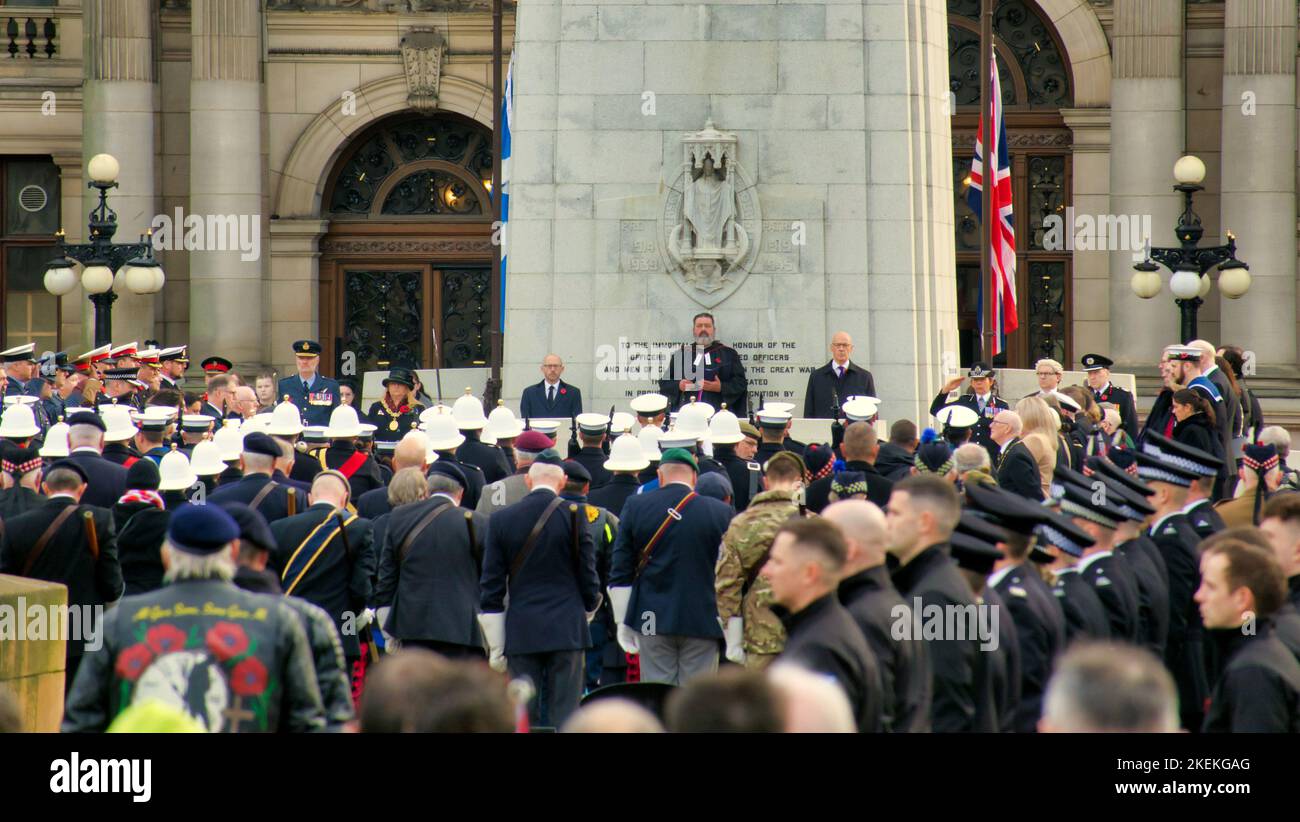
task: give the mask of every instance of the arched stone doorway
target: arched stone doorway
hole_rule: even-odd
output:
[[[1063,213],[1073,194],[1073,134],[1061,112],[1075,106],[1074,67],[1054,24],[1035,3],[1024,0],[1000,0],[994,16],[995,50],[998,60],[1011,161],[1016,222],[1018,331],[1008,336],[1006,352],[995,360],[995,366],[1025,368],[1041,357],[1051,357],[1067,364],[1072,361],[1073,255],[1069,249],[1051,247],[1043,223],[1047,216]],[[980,225],[965,200],[979,119],[979,0],[948,0],[950,87],[957,103],[952,123],[958,318],[961,362],[970,365],[978,348],[978,295],[980,267]]]
[[[323,189],[321,212],[330,222],[320,243],[319,300],[321,339],[327,359],[338,364],[346,351],[354,355],[357,373],[402,364],[420,368],[487,366],[490,354],[488,334],[494,286],[491,270],[491,130],[474,120],[448,111],[428,116],[409,112],[384,118],[355,135],[337,159]]]

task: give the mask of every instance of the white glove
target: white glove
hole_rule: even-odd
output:
[[[746,658],[743,639],[743,619],[739,617],[732,617],[728,619],[724,630],[726,649],[725,655],[728,660],[734,663],[743,665]]]
[[[619,623],[617,627],[617,639],[620,646],[626,653],[633,654],[639,654],[639,649],[638,640],[636,631],[629,626]]]
[[[503,653],[505,641],[505,612],[479,613],[478,620],[488,646],[490,667],[499,672],[506,670],[506,659]]]
[[[376,613],[374,609],[369,608],[365,608],[357,618],[356,623],[356,629],[359,631],[375,622]]]
[[[630,601],[632,589],[629,585],[628,587],[611,587],[607,588],[609,599],[613,612],[615,623],[621,625],[624,621]]]
[[[391,606],[382,606],[374,611],[377,626],[382,630],[386,629],[387,624],[391,613]]]

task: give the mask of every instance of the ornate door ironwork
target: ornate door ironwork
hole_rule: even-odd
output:
[[[344,327],[342,336],[345,351],[350,351],[355,355],[357,372],[386,369],[391,365],[421,366],[423,362],[423,268],[407,270],[380,270],[346,269],[344,273]]]
[[[490,265],[439,269],[441,298],[440,351],[443,367],[470,367],[488,365],[490,354],[489,330],[491,319],[491,296]]]

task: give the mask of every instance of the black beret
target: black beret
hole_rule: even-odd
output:
[[[255,547],[268,552],[275,551],[277,543],[265,518],[261,513],[240,502],[227,502],[220,505],[230,516],[238,526],[240,539],[252,543]]]
[[[591,482],[591,477],[590,472],[580,463],[574,460],[566,460],[561,464],[567,480],[579,480],[583,482]]]
[[[70,426],[85,425],[91,426],[105,433],[107,429],[105,424],[98,414],[92,409],[87,408],[77,411],[70,412],[64,421]]]
[[[461,486],[462,490],[466,488],[468,483],[465,473],[456,465],[450,461],[438,460],[431,464],[428,469],[426,476],[437,474],[449,477],[454,480]]]
[[[242,453],[258,454],[277,458],[282,457],[283,453],[278,443],[269,435],[259,431],[249,433],[243,438]]]
[[[217,505],[183,505],[174,511],[169,521],[167,539],[176,549],[188,554],[201,555],[214,554],[240,537],[240,528],[231,515]]]
[[[158,490],[160,483],[160,473],[158,465],[152,459],[138,459],[127,471],[125,487],[129,490]]]
[[[89,478],[84,468],[74,461],[66,459],[62,459],[45,467],[44,474],[47,475],[51,472],[58,469],[65,469],[76,473],[81,479],[83,484],[89,483]]]

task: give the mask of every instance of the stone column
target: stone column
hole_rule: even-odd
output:
[[[1073,192],[1072,205],[1079,216],[1105,214],[1109,208],[1110,154],[1111,143],[1110,111],[1103,108],[1062,109],[1062,117],[1073,134]],[[1074,363],[1078,363],[1085,354],[1109,349],[1111,321],[1108,316],[1111,279],[1109,254],[1101,251],[1083,250],[1076,247],[1072,253],[1073,315],[1072,330]],[[1067,368],[1073,367],[1073,363],[1066,363]]]
[[[1225,30],[1222,125],[1221,227],[1238,235],[1238,255],[1251,266],[1252,284],[1248,294],[1237,300],[1219,299],[1223,338],[1212,342],[1238,344],[1255,352],[1258,364],[1294,366],[1296,359],[1296,140],[1296,68],[1297,0],[1228,0],[1225,10]],[[1221,239],[1207,235],[1203,243],[1218,243]]]
[[[84,26],[83,167],[96,154],[109,153],[120,162],[119,187],[109,192],[109,203],[119,219],[115,242],[135,242],[148,228],[157,211],[156,171],[155,167],[156,81],[153,47],[153,4],[148,0],[84,0]],[[135,295],[121,288],[113,312],[113,342],[143,341],[154,333],[156,295]],[[83,235],[89,212],[99,203],[96,189],[83,188],[79,213],[65,214],[64,223],[77,223]],[[92,305],[78,289],[85,349],[93,347],[94,333]]]
[[[217,353],[243,366],[260,362],[262,351],[262,229],[262,168],[260,98],[261,25],[259,0],[193,0],[191,16],[192,52],[190,135],[190,207],[187,215],[204,219],[205,250],[190,254],[190,357],[194,362]],[[245,248],[241,249],[236,239],[246,240]]]
[[[1174,164],[1183,151],[1185,130],[1182,64],[1184,14],[1182,0],[1115,0],[1114,17],[1112,98],[1111,107],[1110,212],[1116,215],[1151,215],[1154,246],[1176,246],[1174,230],[1181,207],[1180,197],[1172,190]],[[1110,253],[1110,356],[1123,368],[1155,364],[1163,346],[1177,341],[1179,312],[1168,286],[1169,271],[1162,271],[1165,287],[1153,300],[1140,300],[1130,287],[1134,261],[1132,250],[1120,249]]]

